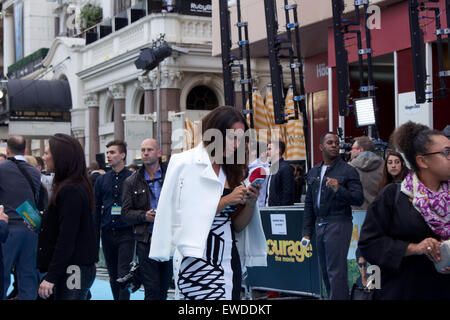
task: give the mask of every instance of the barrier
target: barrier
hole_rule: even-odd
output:
[[[247,275],[245,279],[245,284],[250,295],[253,289],[275,291],[299,295],[307,297],[320,298],[322,290],[321,278],[316,250],[315,236],[312,237],[309,247],[300,246],[304,209],[303,204],[289,207],[273,207],[260,209],[263,228],[267,242],[267,267],[255,267],[247,268]],[[353,232],[347,259],[349,268],[349,289],[359,275],[359,271],[355,259],[355,253],[361,227],[365,217],[365,211],[353,211]]]

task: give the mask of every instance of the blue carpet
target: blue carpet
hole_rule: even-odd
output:
[[[109,282],[108,282],[104,280],[96,279],[93,284],[91,288],[91,292],[92,296],[91,300],[113,300],[111,289]],[[144,300],[144,293],[143,289],[135,292],[130,295],[130,300]]]
[[[104,280],[96,279],[93,284],[91,288],[91,292],[92,296],[91,300],[113,300],[113,298],[109,282],[108,282]],[[144,293],[143,289],[137,291],[130,296],[130,300],[144,300]],[[8,290],[8,295],[11,290],[12,290],[12,286],[10,286]],[[11,275],[11,283],[13,282],[13,278]]]

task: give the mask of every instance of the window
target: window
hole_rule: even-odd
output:
[[[212,110],[218,106],[218,100],[214,92],[209,88],[205,86],[201,85],[194,88],[188,93],[186,107],[189,110]]]
[[[116,15],[121,12],[131,7],[131,0],[115,0],[114,3],[114,15]]]
[[[145,97],[143,95],[140,102],[139,110],[139,114],[142,115],[144,114],[145,101]]]
[[[57,37],[60,35],[60,19],[59,17],[55,17],[55,19],[54,24],[55,28],[54,32],[55,30],[54,36]]]

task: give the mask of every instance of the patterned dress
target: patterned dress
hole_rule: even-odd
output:
[[[177,283],[181,299],[192,300],[239,300],[241,287],[241,268],[239,256],[235,243],[234,233],[232,229],[231,216],[238,208],[233,206],[228,206],[216,215],[215,217],[208,236],[206,248],[202,259],[190,257],[184,257],[181,264]],[[230,193],[231,190],[225,188],[222,197]]]

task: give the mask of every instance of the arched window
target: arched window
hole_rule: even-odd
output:
[[[187,97],[186,106],[187,110],[212,110],[218,106],[218,100],[216,94],[209,88],[206,86],[200,85],[193,88],[189,93]]]
[[[139,111],[137,112],[141,115],[145,114],[144,113],[145,99],[143,95],[142,98],[140,100]]]

